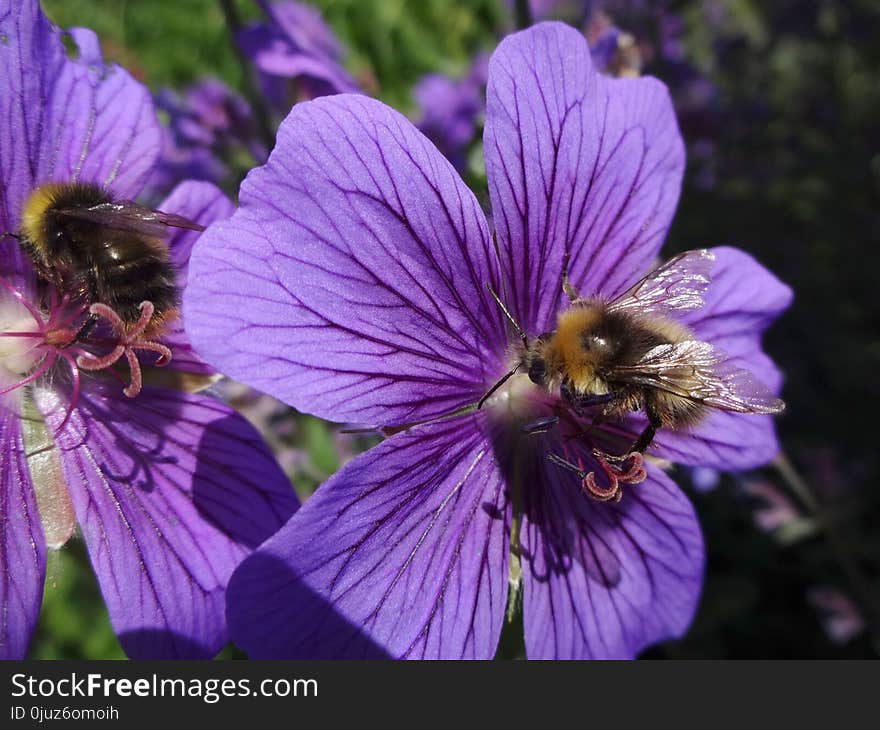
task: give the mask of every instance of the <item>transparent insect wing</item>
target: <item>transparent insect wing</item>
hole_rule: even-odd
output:
[[[755,378],[750,372],[732,365],[728,361],[715,366],[712,381],[717,391],[705,398],[703,402],[716,408],[739,412],[773,415],[783,412],[785,407],[784,402],[778,398],[762,383]]]
[[[202,231],[204,227],[181,216],[154,210],[126,200],[92,206],[88,208],[62,208],[58,213],[70,218],[85,221],[117,230],[130,232],[136,234],[161,239],[167,236],[167,226]]]
[[[705,249],[684,252],[674,257],[647,275],[628,290],[608,304],[609,311],[629,311],[662,315],[699,310],[704,306],[704,295],[710,283],[710,273],[715,261],[714,255]]]
[[[692,340],[662,345],[651,349],[636,365],[618,366],[612,375],[616,380],[660,389],[718,409],[742,413],[765,414],[775,414],[784,411],[784,403],[750,373],[731,364],[725,353],[707,342]]]

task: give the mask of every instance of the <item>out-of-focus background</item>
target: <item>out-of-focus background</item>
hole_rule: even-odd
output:
[[[768,334],[765,347],[785,372],[787,411],[778,424],[785,455],[778,465],[747,474],[678,471],[676,476],[697,506],[708,548],[707,580],[696,619],[686,638],[647,650],[648,658],[875,657],[880,649],[880,503],[878,451],[880,397],[880,4],[873,0],[722,0],[694,2],[531,0],[533,19],[560,17],[582,29],[592,43],[614,34],[626,65],[659,77],[670,86],[688,148],[689,170],[666,252],[728,243],[746,249],[795,289],[795,303]],[[151,88],[168,129],[167,165],[154,182],[156,196],[184,174],[216,180],[234,197],[241,176],[271,149],[271,132],[292,101],[326,92],[327,79],[280,80],[254,74],[253,55],[235,52],[229,27],[268,20],[250,0],[41,0],[45,12],[60,27],[85,26],[98,32],[106,58],[120,63]],[[482,55],[525,19],[511,0],[318,0],[313,3],[337,38],[340,52],[318,51],[333,58],[349,83],[412,116],[454,161],[477,192],[485,198],[485,178],[480,155]],[[79,541],[50,556],[43,612],[30,654],[35,658],[122,658],[85,555]],[[262,428],[302,497],[371,441],[292,412],[233,383],[219,390]],[[242,97],[226,97],[227,89],[202,82],[216,78]],[[308,36],[299,49],[310,53]]]

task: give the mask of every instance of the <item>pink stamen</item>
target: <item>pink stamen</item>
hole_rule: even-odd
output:
[[[588,495],[600,501],[620,501],[622,497],[621,484],[637,484],[643,482],[646,478],[647,474],[644,466],[642,454],[635,452],[629,453],[624,461],[631,461],[631,466],[625,471],[609,463],[606,459],[606,455],[595,449],[593,455],[606,477],[609,486],[603,488],[598,485],[595,476],[595,472],[590,472],[583,478],[582,487]]]
[[[119,344],[109,353],[101,357],[88,352],[84,352],[77,356],[76,363],[80,369],[91,371],[99,371],[110,367],[116,363],[128,349],[125,345]]]
[[[0,389],[0,396],[4,395],[16,389],[32,382],[48,371],[54,362],[55,358],[48,355],[44,355],[36,369],[23,379],[8,387]]]
[[[161,343],[140,339],[150,324],[155,311],[153,303],[145,300],[139,306],[140,314],[138,320],[127,331],[125,323],[114,310],[102,303],[92,304],[89,310],[90,314],[105,319],[120,338],[111,352],[101,357],[85,352],[77,356],[76,363],[82,369],[92,371],[101,370],[111,367],[124,355],[128,363],[130,372],[130,384],[122,390],[126,396],[132,398],[137,396],[142,388],[142,371],[135,350],[149,351],[159,354],[158,358],[154,364],[160,368],[172,360],[172,351]]]
[[[125,352],[129,365],[130,371],[130,382],[129,386],[123,389],[123,393],[128,397],[132,398],[139,394],[142,387],[142,375],[139,362],[132,349],[127,349]]]
[[[581,482],[581,487],[588,496],[599,501],[612,501],[619,502],[622,497],[622,484],[637,484],[643,482],[647,475],[644,465],[642,454],[635,452],[626,455],[623,461],[631,461],[631,466],[625,471],[612,465],[607,461],[608,455],[594,448],[593,455],[606,477],[608,487],[600,487],[596,479],[595,472],[586,473],[583,469],[581,458],[577,457],[577,463],[573,463],[555,454],[549,454],[548,458],[551,462],[576,473]],[[563,447],[567,453],[567,448]]]
[[[129,366],[130,378],[128,385],[123,388],[123,394],[132,398],[139,394],[143,386],[143,374],[136,350],[152,352],[158,355],[154,365],[162,367],[172,360],[172,352],[168,347],[158,342],[142,339],[150,325],[156,309],[150,301],[140,303],[138,320],[129,327],[110,306],[98,302],[86,308],[82,303],[70,306],[74,299],[70,293],[61,294],[54,288],[49,295],[49,312],[47,317],[6,279],[0,276],[0,290],[5,289],[24,307],[36,324],[35,330],[24,332],[2,332],[0,337],[34,339],[34,345],[27,350],[40,358],[31,372],[13,385],[0,389],[0,396],[32,383],[47,373],[60,358],[66,363],[70,370],[72,386],[71,397],[59,430],[67,425],[78,402],[81,388],[80,369],[91,371],[107,370],[125,386],[125,381],[112,367],[124,355]],[[115,336],[77,339],[76,321],[81,319],[86,314],[107,320]],[[83,346],[110,346],[110,351],[100,357]]]

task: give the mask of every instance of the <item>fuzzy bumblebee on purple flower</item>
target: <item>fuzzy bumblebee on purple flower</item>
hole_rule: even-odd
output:
[[[779,411],[780,372],[761,350],[761,333],[790,303],[791,291],[746,254],[730,247],[688,252],[657,268],[657,258],[679,198],[685,151],[666,88],[653,78],[610,79],[598,74],[582,35],[558,23],[544,23],[504,39],[490,60],[484,146],[494,234],[480,205],[447,160],[409,121],[377,101],[347,93],[297,105],[282,125],[270,159],[243,182],[237,213],[211,226],[196,246],[183,310],[194,345],[203,357],[227,374],[320,418],[379,427],[390,436],[331,477],[281,529],[240,565],[229,586],[227,612],[233,639],[253,657],[331,657],[490,658],[495,654],[507,609],[522,609],[526,655],[531,658],[631,657],[652,643],[683,634],[693,617],[703,579],[704,547],[693,507],[663,469],[669,463],[734,470],[765,464],[778,451],[770,414]]]
[[[86,544],[113,626],[127,655],[142,658],[201,658],[214,656],[227,641],[225,590],[231,572],[248,552],[269,536],[298,507],[288,481],[253,428],[229,407],[196,389],[213,379],[214,371],[193,353],[177,313],[194,240],[208,223],[231,214],[232,205],[214,185],[184,181],[154,210],[134,203],[160,154],[160,127],[147,90],[121,68],[103,63],[95,34],[81,27],[62,33],[47,21],[35,0],[0,2],[0,245],[0,658],[20,658],[25,654],[39,614],[49,549],[61,549],[78,530]],[[68,57],[62,38],[67,35],[77,50]]]

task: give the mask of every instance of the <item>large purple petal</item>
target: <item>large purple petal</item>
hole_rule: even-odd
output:
[[[241,188],[241,208],[227,221],[213,225],[195,244],[183,312],[194,347],[209,363],[235,379],[265,391],[303,411],[334,420],[396,425],[439,415],[476,401],[497,375],[507,340],[500,314],[484,285],[497,281],[496,264],[484,216],[476,200],[449,163],[403,116],[376,101],[362,96],[339,95],[297,105],[280,128],[276,147],[266,165],[251,172]]]
[[[492,658],[501,628],[507,589],[507,535],[505,486],[494,459],[492,448],[480,432],[480,413],[417,427],[395,436],[352,461],[317,491],[294,518],[237,570],[230,585],[228,614],[233,640],[253,658],[374,657],[381,650],[397,658]]]
[[[181,215],[204,226],[231,216],[235,208],[224,193],[212,183],[188,181],[177,186],[165,201],[157,207],[164,212]],[[171,348],[174,356],[168,368],[195,373],[210,373],[214,371],[194,352],[184,330],[184,323],[181,318],[172,323],[167,334],[163,338],[163,342]],[[173,228],[168,242],[172,261],[176,270],[178,286],[182,293],[186,287],[191,251],[201,233],[187,229]]]
[[[649,465],[647,481],[634,485],[625,485],[621,503],[597,502],[584,494],[575,475],[540,458],[534,469],[535,482],[526,486],[521,541],[523,547],[524,627],[528,658],[582,659],[587,658],[631,658],[652,643],[683,635],[692,620],[702,584],[704,563],[702,535],[692,506],[676,485],[661,471]],[[562,454],[558,441],[552,449]]]
[[[507,288],[504,294],[521,325],[534,335],[554,328],[556,313],[564,301],[560,278],[564,253],[571,252],[570,279],[582,295],[618,295],[642,275],[660,249],[677,203],[684,166],[684,149],[667,89],[654,78],[609,80],[594,69],[583,35],[560,23],[543,23],[504,39],[490,61],[484,146],[492,207]]]
[[[78,179],[106,184],[122,197],[134,197],[140,190],[160,151],[160,132],[148,91],[118,66],[104,66],[93,32],[77,28],[70,33],[81,52],[78,59],[68,59],[59,31],[43,16],[36,0],[20,0],[0,7],[0,186],[0,232],[17,230],[21,205],[34,186],[47,181]],[[6,271],[23,272],[18,248],[3,240],[0,266]]]
[[[136,658],[211,657],[226,641],[224,594],[229,575],[245,555],[275,531],[297,507],[289,483],[257,433],[247,421],[226,406],[210,398],[158,388],[145,388],[137,399],[126,399],[113,384],[102,388],[92,382],[56,439],[76,515],[113,624],[127,655]],[[52,391],[38,391],[38,404],[53,429],[60,428],[67,404]]]
[[[713,249],[716,259],[711,275],[712,282],[706,294],[706,304],[701,310],[683,315],[682,319],[700,339],[711,342],[727,353],[735,365],[750,372],[777,394],[781,386],[781,375],[777,367],[761,350],[761,337],[764,331],[792,302],[792,291],[747,254],[737,249],[723,247]],[[651,452],[682,464],[706,466],[722,469],[748,469],[767,463],[779,450],[772,417],[713,411],[698,427],[686,432],[660,431]]]
[[[20,424],[17,416],[0,403],[0,659],[21,659],[25,654],[38,616],[42,598],[46,548],[30,476],[27,468]]]
[[[716,259],[711,272],[711,283],[705,295],[705,304],[701,309],[682,315],[681,320],[692,329],[699,339],[713,343],[732,357],[739,358],[738,365],[749,370],[768,386],[776,390],[780,385],[778,372],[771,362],[760,358],[750,365],[749,360],[756,352],[760,352],[760,341],[763,333],[792,302],[792,290],[745,252],[734,248],[720,247],[711,250]]]

